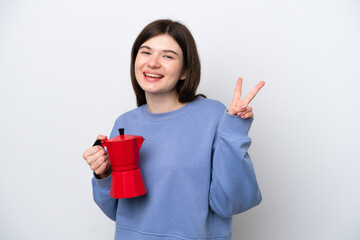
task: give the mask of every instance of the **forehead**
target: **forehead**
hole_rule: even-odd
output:
[[[180,47],[173,37],[170,36],[165,34],[163,34],[161,35],[155,36],[151,38],[144,42],[141,46],[147,46],[154,50],[161,50],[159,51],[168,50],[172,50],[177,52],[178,53],[182,54],[182,51]]]

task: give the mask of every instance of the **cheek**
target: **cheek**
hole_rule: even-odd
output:
[[[183,60],[181,59],[177,62],[176,67],[173,68],[177,70],[175,71],[180,75],[183,69]]]
[[[135,72],[139,71],[140,67],[140,62],[138,58],[137,57],[135,61],[134,68]]]
[[[138,79],[142,74],[141,65],[141,63],[137,58],[134,65],[134,70],[136,78]]]
[[[174,68],[174,72],[173,70],[174,74],[175,74],[179,76],[181,75],[182,70],[182,66],[183,65],[179,64],[175,67]]]
[[[179,75],[181,71],[181,65],[178,63],[172,62],[174,63],[164,63],[163,66],[164,70],[169,74],[174,75]]]

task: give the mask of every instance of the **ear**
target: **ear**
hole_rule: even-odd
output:
[[[179,80],[185,80],[186,79],[186,75],[187,71],[186,70],[184,71],[183,72],[180,76]]]

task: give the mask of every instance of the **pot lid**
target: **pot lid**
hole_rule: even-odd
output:
[[[132,135],[125,135],[124,132],[124,128],[120,128],[119,130],[118,128],[120,136],[119,134],[118,136],[117,136],[107,140],[107,142],[111,142],[126,141],[142,139],[144,138],[142,136]]]

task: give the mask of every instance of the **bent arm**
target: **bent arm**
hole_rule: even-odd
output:
[[[98,179],[94,177],[93,177],[92,181],[93,191],[93,197],[95,202],[106,215],[111,219],[115,221],[116,221],[116,215],[118,200],[110,197],[111,176],[108,177],[103,179]]]
[[[253,119],[242,119],[237,116],[225,113],[219,125],[213,148],[213,157],[212,178],[210,188],[210,194],[209,198],[211,209],[219,215],[223,217],[228,217],[245,211],[257,205],[261,202],[262,198],[258,185],[254,169],[248,151],[252,140],[247,136]]]

